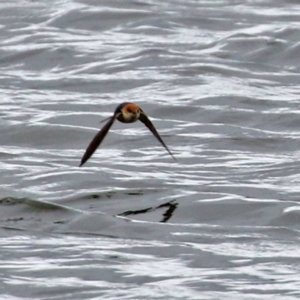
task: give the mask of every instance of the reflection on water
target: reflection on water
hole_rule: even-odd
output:
[[[1,293],[3,299],[142,299],[268,299],[273,298],[298,299],[299,181],[299,22],[300,6],[296,3],[265,0],[240,2],[174,1],[83,1],[78,2],[66,1],[28,1],[0,4],[1,33],[0,50],[1,75],[0,128],[0,229]],[[147,129],[137,124],[115,124],[87,166],[77,168],[87,143],[103,125],[98,122],[108,117],[117,105],[125,101],[137,103],[146,111],[178,162],[174,162]]]

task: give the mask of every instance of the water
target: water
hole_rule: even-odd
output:
[[[1,32],[0,49],[1,76],[0,125],[0,238],[0,299],[246,299],[298,299],[300,295],[299,273],[300,269],[299,145],[300,59],[300,6],[297,1],[145,1],[87,1],[0,1]],[[85,148],[102,125],[98,122],[110,116],[118,104],[126,101],[136,102],[148,114],[178,162],[174,161],[142,123],[126,124],[116,123],[97,152],[82,168],[78,167]]]

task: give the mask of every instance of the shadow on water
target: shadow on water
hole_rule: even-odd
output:
[[[120,213],[114,214],[98,211],[88,211],[84,209],[73,208],[69,206],[26,198],[21,198],[5,197],[0,200],[0,228],[5,229],[33,232],[51,232],[71,234],[94,234],[123,237],[122,232],[126,234],[135,228],[132,233],[147,230],[156,223],[164,223],[170,220],[179,204],[174,200],[152,207],[141,209],[133,209]],[[128,217],[132,215],[142,215],[163,210],[159,220],[149,222],[146,220],[133,220]],[[99,198],[103,198],[102,194],[96,195],[84,195],[85,202],[88,198],[99,205]],[[137,196],[143,194],[141,191],[129,191],[127,196]],[[106,195],[109,199],[119,192],[106,192]],[[80,199],[74,199],[75,203]],[[130,225],[127,229],[123,227]],[[117,230],[122,226],[122,230]]]
[[[164,190],[150,189],[132,189],[113,189],[89,194],[85,193],[74,195],[61,199],[60,202],[68,206],[75,207],[84,210],[84,211],[103,212],[108,215],[126,217],[139,215],[139,221],[161,222],[164,223],[169,221],[173,216],[174,213],[178,206],[177,199],[169,200],[166,202],[162,202],[166,195]],[[151,205],[152,203],[156,203],[159,202],[159,205]],[[164,213],[159,214],[162,210]]]

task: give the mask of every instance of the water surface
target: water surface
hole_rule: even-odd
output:
[[[87,1],[42,1],[0,2],[0,62],[1,66],[0,87],[1,94],[0,109],[0,247],[1,299],[275,299],[298,299],[300,295],[299,277],[300,181],[299,173],[300,33],[300,5],[295,1]],[[148,114],[178,162],[174,161],[142,123],[127,124],[115,123],[101,147],[83,167],[78,166],[85,149],[102,125],[100,121],[110,116],[118,104],[126,101],[136,102]]]

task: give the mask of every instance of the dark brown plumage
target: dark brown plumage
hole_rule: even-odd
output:
[[[119,105],[115,110],[114,115],[104,121],[108,120],[104,127],[98,132],[89,145],[86,150],[81,160],[80,167],[92,156],[95,151],[99,146],[107,134],[113,123],[117,120],[123,123],[131,123],[135,122],[139,120],[148,128],[157,139],[164,147],[173,158],[176,162],[175,158],[164,142],[161,138],[154,126],[148,117],[140,107],[133,103],[126,102]]]

